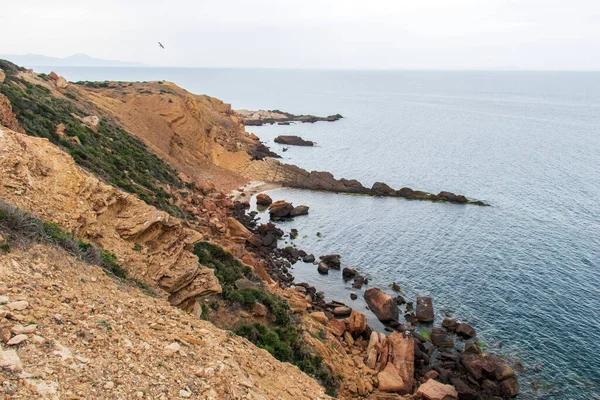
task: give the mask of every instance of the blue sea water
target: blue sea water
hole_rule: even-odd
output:
[[[234,108],[275,109],[320,115],[340,113],[346,118],[337,122],[249,128],[289,162],[311,170],[330,170],[336,177],[355,178],[368,185],[380,180],[396,188],[406,186],[431,192],[448,190],[490,203],[491,208],[280,189],[271,192],[272,197],[310,206],[310,214],[280,225],[287,231],[296,227],[300,233],[295,245],[316,254],[341,253],[344,265],[355,267],[371,279],[371,284],[383,287],[397,281],[408,298],[431,294],[439,321],[446,313],[473,325],[490,352],[499,352],[525,367],[519,376],[522,390],[521,399],[600,399],[600,72],[326,71],[215,69],[105,68],[53,68],[70,80],[170,80],[195,93],[206,93],[232,103]],[[364,302],[349,300],[350,287],[343,285],[339,272],[319,277],[314,266],[300,263],[293,270],[297,282],[307,281],[334,298],[364,311]],[[314,148],[292,147],[286,152],[272,140],[279,134],[298,135],[318,143]]]

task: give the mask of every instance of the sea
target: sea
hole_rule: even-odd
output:
[[[368,287],[380,287],[389,292],[392,281],[398,284],[409,301],[422,294],[433,298],[437,323],[449,316],[473,325],[486,352],[501,354],[517,367],[521,390],[520,399],[600,399],[600,72],[284,70],[260,69],[112,68],[37,67],[40,72],[55,71],[70,80],[172,81],[193,93],[208,94],[232,104],[235,109],[277,109],[299,114],[329,115],[339,113],[345,117],[336,122],[248,127],[287,162],[310,170],[329,171],[339,178],[357,179],[367,187],[380,180],[397,189],[405,186],[434,193],[446,190],[491,204],[485,207],[285,189],[269,191],[274,200],[282,199],[311,207],[308,215],[278,225],[287,232],[296,227],[299,238],[282,240],[281,246],[294,245],[316,255],[341,253],[343,266],[355,268],[370,279]],[[297,282],[307,282],[326,292],[327,298],[341,301],[369,315],[370,324],[378,324],[363,302],[361,292],[344,283],[338,271],[319,276],[314,265],[299,262],[292,270]],[[279,135],[297,135],[317,143],[315,147],[281,146],[272,140]],[[358,293],[358,301],[349,300],[350,292]],[[265,222],[269,217],[264,211],[257,214]]]

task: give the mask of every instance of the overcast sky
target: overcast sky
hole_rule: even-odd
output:
[[[261,0],[195,0],[145,1],[28,0],[24,1],[1,1],[0,18],[3,33],[0,37],[0,54],[20,54],[33,53],[61,57],[81,52],[98,58],[140,62],[152,65],[198,67],[372,68],[381,69],[501,69],[508,68],[531,69],[600,69],[600,0]],[[167,49],[160,49],[156,41],[161,41]]]

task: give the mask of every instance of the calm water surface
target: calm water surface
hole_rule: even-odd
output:
[[[287,160],[310,170],[328,170],[338,177],[355,178],[368,185],[381,180],[397,188],[405,186],[432,192],[448,190],[491,203],[492,207],[465,206],[279,189],[271,192],[272,197],[310,206],[310,215],[281,225],[287,231],[296,227],[301,233],[295,244],[317,255],[335,252],[343,255],[343,264],[354,267],[371,278],[372,285],[386,286],[397,281],[407,296],[432,295],[438,318],[448,314],[472,324],[491,352],[503,344],[502,353],[523,364],[520,399],[600,399],[600,73],[536,72],[382,72],[208,69],[54,68],[71,80],[170,80],[195,93],[207,93],[232,103],[234,108],[273,109],[321,115],[340,113],[346,117],[339,122],[249,128]],[[298,281],[309,281],[332,298],[352,303],[337,271],[319,277],[314,266],[300,263],[293,269]],[[313,148],[290,147],[286,153],[272,139],[281,134],[299,135],[318,144]],[[364,309],[360,299],[351,306]]]

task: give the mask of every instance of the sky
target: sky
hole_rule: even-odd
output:
[[[84,53],[97,58],[137,62],[159,66],[200,67],[329,68],[374,69],[515,69],[538,70],[600,70],[600,1],[596,0],[241,0],[98,1],[77,0],[28,0],[3,4],[0,13],[3,34],[0,38],[0,54],[41,54],[62,58],[77,53]],[[158,46],[158,40],[164,44],[164,50]]]

